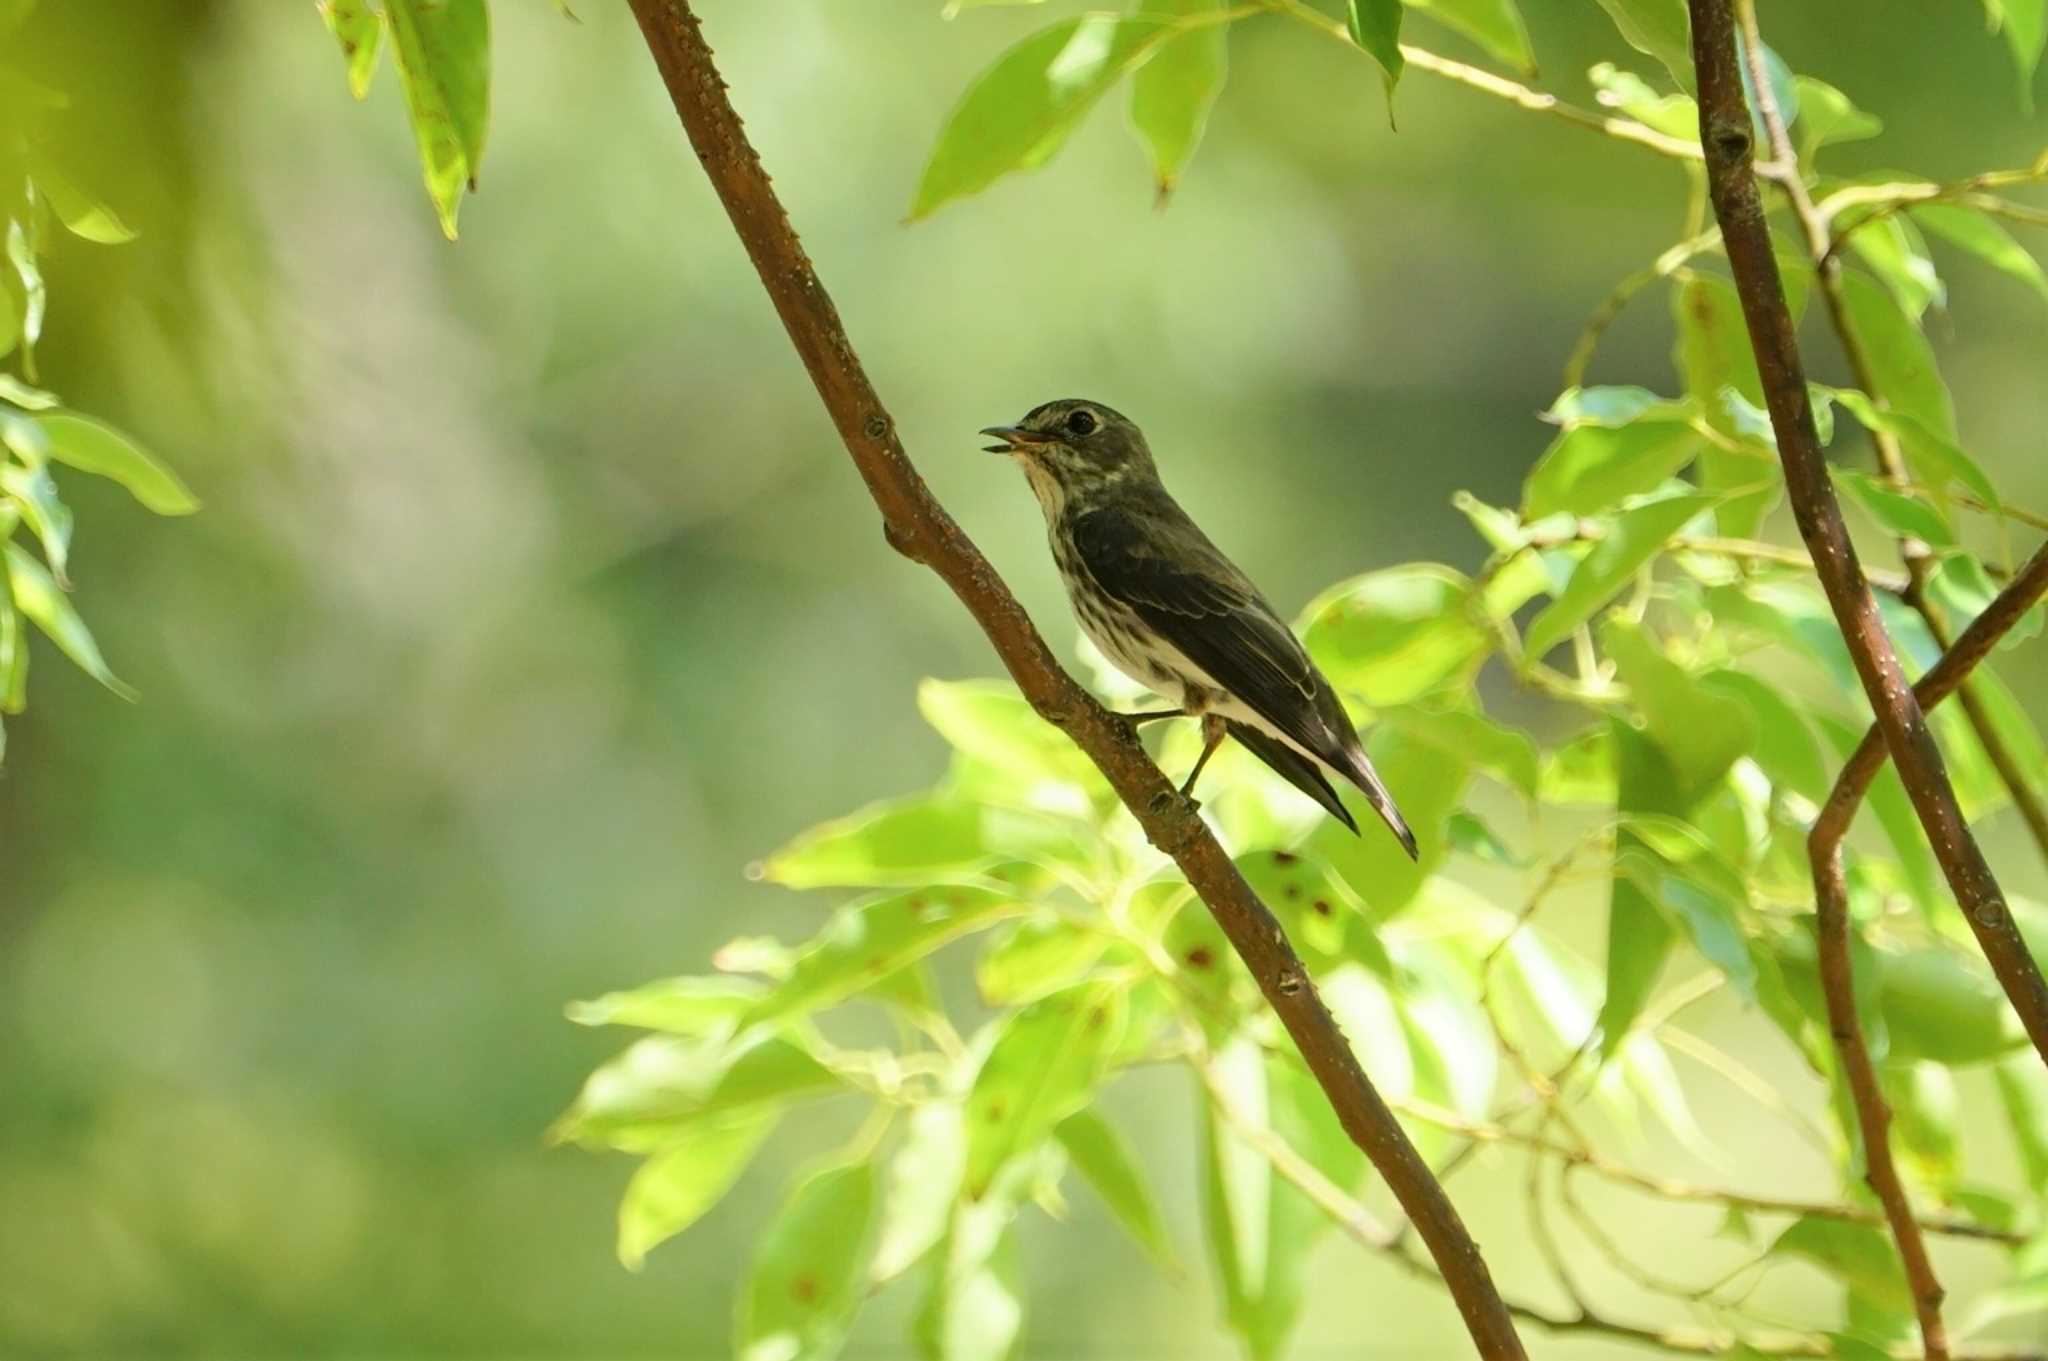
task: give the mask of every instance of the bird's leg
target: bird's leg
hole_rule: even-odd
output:
[[[1199,807],[1199,803],[1193,797],[1193,791],[1200,774],[1226,736],[1226,723],[1222,715],[1211,712],[1203,715],[1202,727],[1204,738],[1204,747],[1179,792],[1193,807]]]
[[[1130,725],[1136,727],[1149,722],[1191,716],[1185,708],[1131,713],[1120,713],[1116,715]]]

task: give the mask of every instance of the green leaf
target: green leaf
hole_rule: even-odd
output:
[[[1830,468],[1833,478],[1879,527],[1895,537],[1919,539],[1935,548],[1953,548],[1957,543],[1954,532],[1938,508],[1908,493],[1896,490],[1863,473],[1841,468]]]
[[[637,1271],[653,1247],[687,1229],[720,1200],[745,1169],[780,1117],[774,1108],[758,1108],[723,1119],[706,1120],[689,1128],[674,1146],[648,1157],[630,1180],[619,1207],[617,1253],[623,1265]]]
[[[1923,1062],[1889,1063],[1882,1074],[1884,1090],[1890,1101],[1895,1119],[1892,1131],[1898,1147],[1908,1158],[1911,1171],[1943,1201],[1949,1201],[1961,1177],[1962,1146],[1959,1125],[1959,1097],[1951,1070],[1942,1064]]]
[[[1749,755],[1774,783],[1817,803],[1824,801],[1833,787],[1817,738],[1798,711],[1777,688],[1748,673],[1721,669],[1701,677],[1701,683],[1713,694],[1744,704],[1756,728],[1757,740]]]
[[[1180,30],[1153,17],[1091,14],[1060,22],[1022,40],[977,77],[947,120],[913,198],[909,219],[921,219],[951,200],[979,192],[1007,173],[1037,168],[1051,159],[1086,114],[1117,80]]]
[[[1024,1302],[1010,1229],[1020,1206],[1042,1180],[1047,1156],[1059,1151],[1049,1144],[1038,1156],[1017,1159],[980,1200],[958,1200],[933,1268],[931,1288],[914,1327],[923,1354],[931,1361],[1007,1361],[1014,1353],[1022,1325]]]
[[[1877,406],[1865,393],[1851,389],[1819,389],[1828,399],[1846,409],[1867,429],[1887,431],[1897,438],[1913,474],[1935,492],[1943,493],[1956,482],[1988,505],[1997,509],[2002,503],[1997,490],[1979,464],[1967,452],[1911,414]]]
[[[2027,284],[2039,296],[2048,301],[2048,277],[2041,265],[2002,225],[1976,209],[1954,204],[1930,203],[1912,208],[1913,216],[1923,227],[2007,274]]]
[[[1954,1066],[1998,1059],[2026,1042],[1998,986],[1984,970],[1951,949],[1929,949],[1881,953],[1881,990],[1878,1003],[1891,1039],[1890,1054],[1893,1059],[1924,1059]]]
[[[1158,195],[1162,202],[1170,194],[1200,142],[1211,111],[1227,76],[1228,31],[1222,23],[1201,24],[1167,40],[1152,58],[1139,67],[1133,78],[1129,111],[1130,124],[1152,159]],[[1219,11],[1223,0],[1141,0],[1136,13],[1170,21]]]
[[[1658,900],[1645,891],[1636,876],[1616,874],[1611,885],[1606,953],[1606,991],[1597,1022],[1602,1036],[1602,1058],[1611,1058],[1628,1038],[1629,1028],[1653,993],[1678,936]],[[1619,763],[1618,812],[1678,812],[1685,806],[1675,790],[1678,778],[1663,750],[1617,717],[1611,726]],[[1617,837],[1617,857],[1641,845],[1640,836],[1625,829]]]
[[[1743,448],[1756,444],[1756,454],[1709,445],[1701,450],[1696,474],[1703,489],[1726,492],[1763,483],[1765,487],[1729,501],[1716,514],[1722,533],[1753,537],[1783,490],[1772,441],[1741,430],[1724,395],[1732,390],[1752,411],[1761,410],[1763,395],[1739,300],[1726,280],[1697,273],[1676,287],[1671,297],[1678,338],[1674,358],[1688,393],[1701,403],[1711,426],[1743,441]]]
[[[1674,497],[1638,506],[1617,517],[1608,533],[1577,566],[1564,590],[1532,621],[1524,639],[1524,655],[1531,660],[1538,659],[1571,635],[1572,631],[1619,594],[1634,578],[1638,571],[1654,559],[1691,519],[1712,509],[1721,498],[1710,493]]]
[[[1409,905],[1446,856],[1443,831],[1448,815],[1460,806],[1471,776],[1471,762],[1389,724],[1373,728],[1366,740],[1367,751],[1383,781],[1395,795],[1417,839],[1418,858],[1413,861],[1390,835],[1373,825],[1378,819],[1355,794],[1348,802],[1365,834],[1357,837],[1331,818],[1320,821],[1304,847],[1331,867],[1377,919],[1386,917]]]
[[[68,553],[73,527],[73,514],[59,497],[56,485],[46,467],[29,467],[8,463],[0,465],[0,492],[12,497],[19,509],[22,519],[36,535],[58,586],[68,590],[70,584],[66,573]]]
[[[1472,582],[1460,573],[1436,564],[1409,564],[1371,573],[1331,587],[1305,610],[1304,640],[1317,661],[1340,687],[1360,694],[1370,704],[1385,706],[1406,703],[1443,688],[1461,689],[1490,649],[1490,638],[1471,614]]]
[[[962,878],[1000,861],[1072,847],[1073,831],[1050,818],[1019,810],[987,806],[943,793],[882,802],[810,829],[767,858],[758,871],[769,880],[797,889],[820,887],[886,887]]]
[[[1106,936],[1061,920],[1022,921],[996,934],[976,963],[976,983],[985,1002],[997,1008],[1025,1004],[1074,982],[1100,959],[1109,943]]]
[[[1402,0],[1348,0],[1348,25],[1353,41],[1373,57],[1382,69],[1389,100],[1406,64],[1400,49],[1400,33],[1402,18]]]
[[[1561,513],[1590,517],[1612,509],[1626,498],[1655,490],[1697,455],[1705,442],[1685,421],[1645,418],[1626,425],[1578,424],[1562,432],[1537,462],[1526,481],[1522,514],[1526,522]]]
[[[107,666],[89,629],[54,581],[46,568],[23,549],[11,543],[4,545],[6,564],[15,606],[21,614],[37,624],[75,664],[121,698],[133,701],[138,693],[115,676]]]
[[[1008,893],[956,886],[935,886],[845,906],[796,961],[790,975],[746,1012],[742,1025],[787,1022],[848,999],[956,939],[1027,909]]]
[[[622,1025],[688,1036],[705,1036],[731,1033],[740,1018],[764,993],[760,983],[752,979],[724,975],[704,977],[679,977],[656,981],[632,990],[609,993],[593,1000],[573,1002],[565,1009],[569,1020],[585,1026]]]
[[[462,193],[475,188],[487,134],[490,78],[489,23],[485,0],[383,0],[429,193],[447,239],[454,240]]]
[[[117,245],[133,240],[136,235],[111,207],[77,183],[46,155],[37,153],[30,158],[30,174],[35,189],[69,231],[82,239],[100,244]]]
[[[1472,708],[1431,709],[1410,705],[1387,713],[1383,719],[1397,727],[1403,734],[1430,745],[1490,775],[1529,798],[1537,798],[1540,772],[1536,745],[1525,732],[1504,726]]]
[[[2048,1192],[2048,1074],[2033,1054],[2022,1052],[2002,1060],[1994,1066],[1995,1080],[2026,1184],[2037,1197]]]
[[[1235,1134],[1212,1097],[1207,1105],[1203,1212],[1211,1252],[1224,1288],[1226,1323],[1244,1338],[1254,1361],[1267,1361],[1280,1353],[1302,1310],[1306,1264],[1315,1239],[1330,1221],[1307,1197],[1277,1176],[1266,1158]],[[1213,1066],[1235,1114],[1271,1129],[1337,1186],[1351,1188],[1364,1172],[1364,1158],[1339,1127],[1321,1091],[1300,1067],[1276,1056],[1262,1057],[1256,1045],[1240,1040],[1218,1054]]]
[[[871,1161],[863,1159],[822,1169],[801,1181],[766,1229],[741,1296],[734,1351],[739,1361],[827,1361],[839,1352],[863,1298],[863,1263],[874,1207],[875,1177]]]
[[[375,73],[383,32],[382,18],[367,0],[322,0],[318,6],[325,24],[341,48],[346,63],[349,88],[358,101],[366,97]]]
[[[1996,21],[1996,26],[2004,33],[2019,74],[2022,102],[2030,111],[2032,107],[2031,93],[2034,75],[2039,65],[2044,46],[2048,41],[2048,0],[1987,0],[1987,7]]]
[[[1756,738],[1756,727],[1741,702],[1715,694],[1671,659],[1640,626],[1612,615],[1604,623],[1598,638],[1604,651],[1616,662],[1620,679],[1627,684],[1651,737],[1667,756],[1679,784],[1670,791],[1675,802],[1623,805],[1627,808],[1682,815],[1722,778],[1734,760],[1749,752]]]
[[[1542,419],[1549,423],[1569,427],[1588,424],[1607,427],[1623,427],[1646,418],[1684,423],[1695,414],[1696,404],[1690,401],[1669,399],[1639,385],[1615,386],[1571,387],[1560,393]]]
[[[550,1131],[551,1140],[640,1153],[658,1151],[709,1117],[722,1117],[839,1090],[843,1081],[804,1050],[781,1037],[765,1036],[736,1045],[666,1036],[645,1037],[591,1074],[575,1101]]]
[[[28,659],[26,626],[14,605],[9,590],[0,589],[0,714],[18,714],[24,710]]]
[[[1848,1287],[1851,1294],[1885,1310],[1911,1310],[1911,1295],[1894,1248],[1884,1232],[1872,1226],[1807,1216],[1799,1219],[1782,1231],[1769,1250],[1776,1255],[1804,1258]]]
[[[1171,1269],[1175,1263],[1171,1243],[1140,1169],[1120,1135],[1105,1120],[1084,1109],[1062,1121],[1055,1131],[1061,1145],[1121,1226],[1158,1265]]]
[[[5,254],[19,281],[23,300],[17,333],[18,340],[24,351],[24,370],[34,378],[33,351],[40,338],[47,305],[47,289],[37,261],[32,237],[19,221],[8,221],[5,242]],[[0,305],[7,301],[7,290],[0,287]]]
[[[1126,1020],[1127,997],[1122,983],[1102,982],[1078,985],[1047,996],[1000,1021],[997,1037],[977,1076],[967,1101],[968,1145],[965,1192],[971,1199],[985,1195],[999,1170],[1014,1157],[1030,1151],[1051,1134],[1056,1125],[1088,1102],[1104,1075],[1107,1057],[1116,1047]]]
[[[41,411],[52,408],[60,404],[56,395],[48,391],[28,385],[12,375],[0,371],[0,399],[27,410]],[[0,307],[0,316],[5,316],[5,309]],[[5,346],[0,346],[0,352],[4,352]]]
[[[1013,781],[1101,785],[1099,774],[1085,755],[1057,728],[1039,716],[1012,683],[991,681],[946,682],[928,678],[918,684],[918,709],[927,722],[959,752],[988,764]]]
[[[158,515],[187,515],[200,509],[200,502],[172,470],[124,434],[103,422],[75,412],[51,411],[34,418],[46,438],[49,456],[74,468],[111,479],[126,488],[145,507]]]
[[[879,1284],[891,1281],[924,1259],[947,1235],[965,1164],[965,1132],[961,1108],[957,1100],[928,1101],[911,1109],[907,1131],[892,1160],[876,1250],[869,1268],[870,1279]]]
[[[1579,734],[1544,758],[1539,783],[1539,802],[1548,805],[1606,806],[1614,803],[1616,795],[1615,759],[1611,733],[1603,722]]]
[[[1693,75],[1689,20],[1684,0],[1599,0],[1625,41],[1637,50],[1651,56],[1664,65],[1681,88],[1692,89]]]
[[[1842,279],[1849,318],[1871,363],[1875,383],[1894,409],[1915,417],[1944,438],[1953,441],[1957,435],[1953,402],[1927,341],[1889,292],[1865,275],[1846,270]]]
[[[1604,106],[1615,109],[1665,135],[1696,143],[1698,139],[1698,109],[1696,101],[1688,95],[1660,93],[1632,72],[1623,70],[1608,62],[1599,62],[1589,69],[1588,76],[1595,88],[1597,101]]]
[[[1887,761],[1866,792],[1865,802],[1877,819],[1891,842],[1906,883],[1916,901],[1928,911],[1936,910],[1946,897],[1943,878],[1893,763]],[[1811,718],[1844,759],[1860,744],[1867,726],[1862,723],[1848,724],[1829,714],[1814,712]],[[1856,684],[1852,674],[1847,683]]]
[[[1851,247],[1892,293],[1903,313],[1918,325],[1929,305],[1946,303],[1946,291],[1923,241],[1907,219],[1895,214],[1876,219],[1854,231],[1849,239]]]
[[[1514,0],[1410,0],[1410,7],[1422,11],[1470,39],[1496,59],[1525,73],[1533,73],[1535,64],[1526,23]]]
[[[1817,152],[1825,146],[1875,137],[1882,131],[1882,122],[1878,117],[1858,109],[1841,90],[1823,81],[1802,75],[1794,78],[1801,114],[1795,131],[1799,139],[1801,160],[1810,163]]]

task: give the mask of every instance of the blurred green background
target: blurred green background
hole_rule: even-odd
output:
[[[565,1000],[696,968],[735,933],[806,934],[829,903],[746,882],[744,866],[811,821],[931,780],[943,755],[912,706],[917,677],[991,674],[989,649],[940,584],[895,556],[690,154],[624,6],[585,0],[574,25],[539,0],[494,5],[494,113],[483,182],[452,247],[437,232],[391,70],[358,106],[311,4],[261,0],[46,2],[6,56],[74,95],[61,138],[142,239],[114,250],[65,239],[52,255],[43,377],[74,405],[123,424],[181,470],[207,503],[196,519],[156,521],[114,488],[75,476],[77,598],[141,703],[128,707],[40,652],[30,713],[12,722],[0,809],[0,1355],[697,1357],[724,1349],[731,1288],[783,1171],[816,1150],[786,1139],[709,1220],[630,1275],[612,1257],[612,1214],[628,1163],[542,1147],[542,1130],[619,1038],[566,1024]],[[1414,73],[1388,131],[1377,75],[1356,55],[1275,20],[1235,30],[1230,84],[1188,178],[1163,213],[1117,107],[1101,108],[1055,164],[907,228],[899,224],[934,133],[968,79],[1047,11],[940,14],[937,0],[704,0],[703,18],[743,115],[914,457],[1065,651],[1074,639],[1028,492],[972,433],[1058,395],[1100,397],[1144,424],[1179,495],[1289,611],[1339,576],[1425,556],[1471,568],[1482,554],[1450,493],[1508,502],[1549,431],[1537,421],[1586,313],[1678,231],[1684,181],[1666,160]],[[2048,120],[2021,112],[2008,55],[1972,5],[1778,3],[1763,15],[1777,49],[1886,119],[1885,139],[1842,149],[1837,164],[1953,177],[2036,155]],[[1112,1098],[1151,1160],[1191,1267],[1163,1281],[1084,1203],[1068,1225],[1029,1221],[1030,1357],[1231,1356],[1197,1246],[1189,1092],[1145,1077]],[[1959,262],[1935,334],[1971,446],[2014,501],[2048,503],[2040,300]],[[1464,1339],[1443,1296],[1335,1242],[1324,1250],[1298,1356],[1463,1355]],[[1650,74],[1593,5],[1527,6],[1546,87],[1590,105],[1583,68],[1607,58]],[[1663,296],[1647,292],[1612,331],[1592,377],[1672,389]],[[1526,1279],[1513,1176],[1483,1166],[1453,1185],[1505,1283]],[[1989,845],[2014,891],[2043,893],[2039,863],[1998,824]],[[902,1353],[902,1300],[864,1315],[854,1354]],[[1749,1178],[1739,1109],[1700,1113]],[[1619,1356],[1616,1344],[1530,1335],[1547,1357]],[[2042,648],[2008,672],[2039,713]],[[1739,1038],[1749,1024],[1728,1004],[1703,1021]]]

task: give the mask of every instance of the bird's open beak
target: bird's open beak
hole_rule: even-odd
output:
[[[986,452],[1010,454],[1026,447],[1050,442],[1050,436],[1016,427],[987,427],[978,432],[1005,441],[1002,445],[984,446]]]

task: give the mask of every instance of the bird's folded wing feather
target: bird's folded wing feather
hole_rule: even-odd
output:
[[[1323,683],[1300,643],[1240,572],[1183,517],[1177,525],[1151,525],[1138,513],[1104,507],[1078,516],[1072,534],[1083,564],[1103,591],[1126,605],[1214,681],[1304,747],[1320,753],[1336,740],[1318,713],[1317,694]]]

